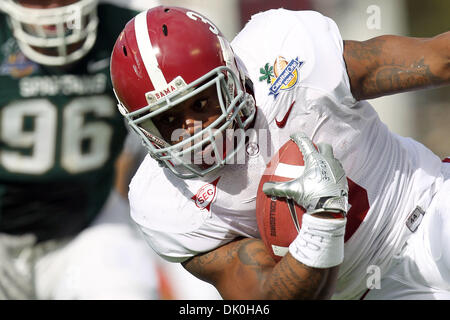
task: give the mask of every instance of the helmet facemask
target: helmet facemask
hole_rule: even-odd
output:
[[[38,9],[25,7],[17,3],[13,0],[4,0],[4,9],[9,16],[14,35],[18,42],[19,46],[25,55],[30,59],[42,65],[57,66],[63,66],[74,62],[80,59],[86,55],[94,45],[96,39],[98,22],[97,11],[97,0],[81,0],[72,4],[60,7]]]
[[[253,97],[242,90],[242,86],[236,74],[228,67],[222,66],[211,71],[195,81],[187,85],[180,76],[174,79],[168,86],[176,89],[164,97],[155,97],[154,92],[146,94],[148,106],[133,112],[128,113],[123,106],[119,106],[131,126],[141,137],[151,156],[164,166],[168,168],[177,176],[183,178],[192,178],[205,175],[223,166],[227,163],[235,163],[237,157],[245,144],[245,130],[250,124],[254,118],[255,110]],[[193,134],[182,128],[173,131],[170,138],[160,130],[161,126],[161,120],[167,113],[183,107],[183,103],[189,99],[204,94],[207,90],[216,92],[216,99],[219,105],[217,118],[205,127],[201,124],[194,124],[195,128]],[[209,104],[208,108],[214,107]]]

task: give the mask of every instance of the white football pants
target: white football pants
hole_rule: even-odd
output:
[[[450,300],[450,163],[443,165],[443,172],[447,179],[434,197],[429,207],[426,211],[418,228],[409,238],[401,255],[394,259],[394,263],[388,272],[381,280],[380,289],[373,289],[368,292],[364,299],[382,299],[386,300],[399,299],[429,300],[434,299]]]

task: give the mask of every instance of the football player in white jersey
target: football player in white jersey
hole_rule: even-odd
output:
[[[195,276],[213,284],[224,298],[260,299],[321,298],[349,299],[370,298],[449,298],[450,250],[447,246],[449,234],[449,202],[444,195],[450,191],[449,167],[424,146],[414,140],[391,133],[365,99],[417,89],[448,85],[450,81],[449,56],[450,32],[426,40],[397,36],[383,36],[365,41],[343,41],[335,22],[317,12],[307,11],[272,10],[254,15],[230,45],[210,19],[188,9],[160,6],[141,13],[129,22],[117,40],[111,59],[111,76],[120,111],[143,141],[149,152],[131,182],[129,196],[132,217],[142,230],[150,246],[165,260],[180,263]],[[307,210],[300,232],[281,261],[275,264],[260,239],[254,210],[258,184],[267,163],[281,146],[292,137],[306,156],[304,173],[287,185],[265,185],[265,193],[291,197]],[[368,291],[368,271],[376,267],[382,280],[380,289]],[[329,215],[347,212],[346,218],[323,219],[318,213]],[[325,163],[325,176],[310,174]],[[342,181],[343,174],[334,156],[342,163],[348,187]],[[313,152],[309,138],[320,147],[320,153]],[[328,197],[334,201],[316,201]]]

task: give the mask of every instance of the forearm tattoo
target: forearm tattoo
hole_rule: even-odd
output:
[[[411,59],[412,54],[405,53],[395,54],[391,54],[385,47],[386,40],[382,38],[375,38],[364,42],[348,41],[344,42],[346,47],[345,53],[347,60],[352,59],[352,65],[364,66],[365,70],[355,70],[351,68],[347,68],[352,87],[352,92],[357,99],[363,99],[374,98],[385,95],[408,91],[421,88],[425,88],[441,84],[446,80],[435,74],[430,70],[430,65],[423,56],[418,56]],[[358,77],[358,73],[364,74],[364,77]]]
[[[261,240],[257,239],[245,239],[229,244],[223,248],[194,258],[184,264],[189,271],[201,279],[215,284],[220,283],[218,288],[224,299],[254,299],[312,299],[316,297],[327,277],[328,270],[312,268],[302,264],[289,255],[276,264],[270,256]],[[226,280],[220,281],[226,272]],[[234,294],[242,294],[237,296]]]
[[[258,268],[259,263],[263,263],[265,258],[267,257],[267,253],[261,257],[255,250],[254,246],[250,244],[242,247],[240,252],[241,262],[249,266],[255,266],[252,271],[259,274],[259,278],[264,279],[262,291],[267,294],[267,299],[311,299],[316,298],[321,288],[327,277],[327,270],[312,268],[302,264],[289,255],[287,256],[277,264],[268,270],[262,270]],[[244,259],[244,254],[246,258]]]

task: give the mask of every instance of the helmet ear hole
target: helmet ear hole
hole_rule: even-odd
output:
[[[126,57],[127,55],[127,51],[126,46],[123,46],[123,52]]]
[[[168,36],[168,30],[167,25],[164,24],[162,27],[163,33],[165,36]]]

